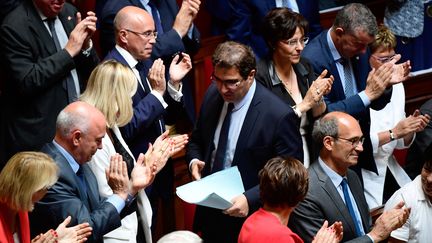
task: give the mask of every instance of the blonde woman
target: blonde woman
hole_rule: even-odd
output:
[[[36,202],[43,198],[47,191],[58,179],[58,168],[54,161],[48,155],[38,152],[21,152],[16,154],[11,158],[3,169],[0,174],[0,242],[5,243],[12,243],[16,242],[25,243],[30,243],[30,229],[29,225],[28,212],[32,211]],[[50,230],[43,234],[37,235],[31,242],[37,243],[60,242],[84,242],[91,233],[91,229],[88,223],[84,223],[70,228],[66,228],[71,219],[70,215],[64,222],[60,224],[56,230]]]
[[[80,99],[94,106],[98,109],[105,115],[107,123],[107,131],[105,136],[102,140],[102,149],[97,151],[89,164],[90,167],[97,178],[100,195],[106,197],[112,195],[113,193],[106,180],[105,171],[109,164],[109,158],[117,153],[122,156],[127,165],[129,177],[133,167],[136,162],[134,157],[121,135],[119,127],[123,126],[131,120],[133,115],[132,97],[135,93],[137,88],[137,81],[131,69],[118,62],[112,60],[108,60],[97,66],[90,76],[86,89]],[[122,226],[104,235],[104,242],[118,242],[123,241],[136,242],[137,236],[145,238],[146,242],[151,242],[151,234],[150,227],[152,214],[152,210],[148,199],[144,189],[137,194],[138,206],[138,212],[134,212],[130,214],[122,219]],[[174,141],[168,137],[168,131],[163,134],[155,141],[154,146],[150,146],[145,156],[145,159],[149,175],[154,177],[154,173],[160,171],[165,164],[168,158],[184,146],[183,142],[175,143],[178,145],[174,147]],[[187,136],[178,136],[177,141],[187,141]],[[156,171],[152,171],[153,166]]]

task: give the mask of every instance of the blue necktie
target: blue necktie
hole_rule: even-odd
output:
[[[161,20],[159,16],[158,11],[154,3],[150,0],[148,3],[148,5],[151,9],[151,13],[154,21],[155,23],[156,31],[159,33],[157,34],[161,34],[163,33],[163,29],[161,24]]]
[[[70,72],[69,72],[65,78],[63,82],[63,86],[64,86],[66,90],[68,95],[68,99],[69,103],[71,103],[77,100],[77,96],[75,84]],[[51,32],[52,38],[54,42],[57,51],[63,50],[62,49],[55,28],[55,18],[47,18],[46,21],[48,25]]]
[[[349,196],[347,179],[345,178],[344,178],[341,183],[341,184],[343,191],[345,202],[346,205],[354,223],[355,227],[356,235],[358,236],[362,236],[362,235],[359,223],[355,213],[353,204]]]
[[[354,91],[354,81],[352,78],[352,72],[349,63],[349,59],[342,58],[341,57],[340,62],[343,66],[343,70],[345,78],[345,84],[344,89],[345,97],[347,98],[352,96],[355,94]]]
[[[85,180],[85,176],[83,172],[83,168],[81,165],[76,173],[76,175],[77,175],[79,179],[79,184],[81,185],[79,185],[81,189],[84,193],[84,195],[88,196],[87,195],[87,188]]]
[[[224,168],[226,156],[227,145],[229,132],[229,128],[231,119],[231,114],[234,107],[234,103],[229,103],[228,105],[227,112],[224,119],[220,132],[217,150],[215,156],[212,171],[212,173],[225,169]]]

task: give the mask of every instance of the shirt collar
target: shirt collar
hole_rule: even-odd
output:
[[[339,61],[340,58],[341,60],[341,56],[335,46],[330,34],[332,30],[332,28],[328,30],[327,35],[327,39],[328,45],[334,61]]]
[[[234,112],[241,109],[246,104],[250,103],[254,95],[256,88],[256,81],[254,80],[248,91],[244,97],[238,102],[234,102],[234,106],[233,111]]]
[[[329,177],[336,188],[339,187],[344,177],[341,176],[333,170],[332,170],[319,156],[318,161],[320,165],[323,169],[327,176]]]
[[[60,145],[54,140],[53,139],[53,143],[54,145],[66,159],[69,164],[74,172],[74,173],[78,173],[77,172],[80,166],[75,160],[69,152],[68,152]]]
[[[137,65],[138,61],[126,50],[118,45],[115,46],[116,49],[122,56],[126,61],[129,66],[129,67],[133,68]]]

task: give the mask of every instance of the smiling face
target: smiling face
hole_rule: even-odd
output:
[[[34,0],[34,2],[37,7],[45,16],[50,18],[53,17],[57,16],[61,11],[65,3],[65,0]]]
[[[431,203],[432,201],[432,173],[431,169],[424,166],[421,172],[421,174],[422,188],[425,195],[429,200]]]
[[[338,133],[337,137],[326,136],[324,139],[324,145],[328,153],[328,163],[331,168],[342,176],[346,174],[346,172],[349,167],[357,164],[359,155],[363,150],[362,142],[355,142],[353,146],[353,141],[359,141],[364,136],[358,123],[354,118],[347,114],[343,113],[338,113],[337,116],[338,129]]]
[[[295,32],[294,34],[290,39],[286,40],[282,40],[277,42],[274,52],[274,55],[279,57],[284,60],[292,64],[297,64],[300,60],[300,55],[303,50],[305,45],[301,43],[301,39],[302,41],[304,37],[304,32],[301,28],[297,27]],[[292,42],[296,44],[289,44],[289,42],[297,40],[297,42]]]

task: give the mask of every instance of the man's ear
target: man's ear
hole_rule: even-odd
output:
[[[345,35],[345,30],[341,27],[338,27],[334,29],[335,34],[339,37],[341,37],[344,33]]]
[[[334,138],[330,136],[325,136],[323,139],[323,146],[326,150],[331,151],[332,151],[334,142]]]
[[[77,130],[73,131],[71,136],[72,142],[74,146],[78,146],[80,144],[82,136],[82,132],[80,130]]]
[[[252,69],[249,74],[248,76],[248,80],[249,79],[253,80],[255,76],[256,72],[256,70],[254,69]]]
[[[126,37],[127,37],[128,33],[126,30],[123,29],[121,30],[117,33],[119,39],[121,43],[127,43],[128,41]]]

